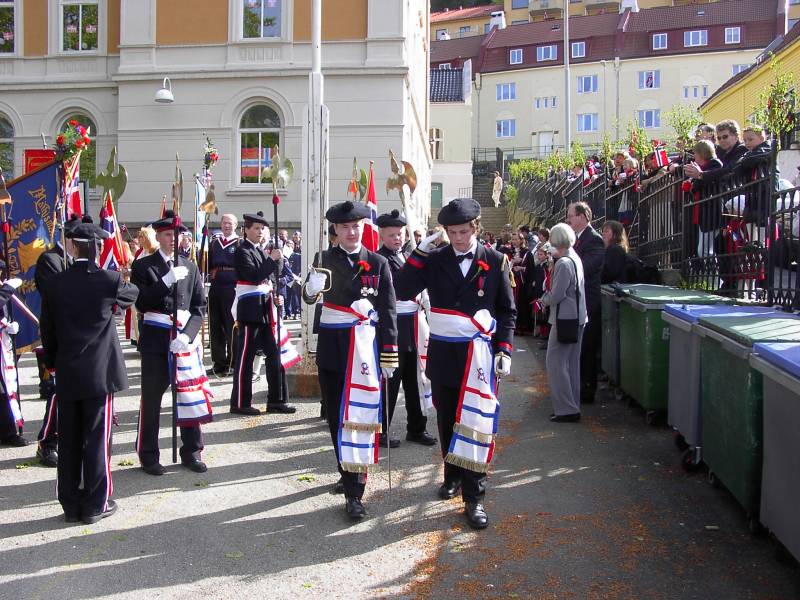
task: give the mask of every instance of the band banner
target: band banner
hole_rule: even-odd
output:
[[[53,162],[9,182],[7,187],[12,199],[8,219],[10,227],[3,235],[8,235],[9,255],[6,260],[9,271],[9,277],[19,277],[23,282],[16,293],[20,296],[32,313],[38,318],[40,314],[41,299],[34,281],[36,263],[39,257],[52,243],[52,234],[55,225],[58,188],[57,162]],[[18,355],[35,348],[40,342],[38,324],[18,310],[14,315],[19,324],[19,331],[16,337],[16,349]]]

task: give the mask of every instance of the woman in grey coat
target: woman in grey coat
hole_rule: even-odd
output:
[[[574,422],[580,420],[580,353],[582,336],[587,319],[584,289],[584,275],[582,261],[573,248],[576,238],[573,229],[563,222],[553,227],[550,233],[550,244],[556,249],[553,254],[554,264],[550,288],[541,298],[542,303],[550,307],[549,323],[551,324],[546,360],[546,365],[554,412],[549,419],[554,422]],[[559,319],[571,319],[578,318],[578,330],[577,343],[562,343],[558,341],[557,322],[557,314]]]

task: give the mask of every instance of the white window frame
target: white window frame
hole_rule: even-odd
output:
[[[429,142],[432,158],[435,160],[442,160],[442,132],[441,128],[431,127],[429,131]]]
[[[684,31],[684,47],[700,47],[708,45],[708,32],[705,28],[701,30]],[[697,34],[697,43],[692,39],[696,36],[693,34]]]
[[[281,34],[279,37],[245,38],[243,34],[243,4],[242,0],[233,0],[228,3],[229,9],[229,33],[230,39],[236,43],[247,44],[265,44],[291,41],[293,38],[293,28],[294,0],[279,0],[282,2],[281,17]]]
[[[274,110],[278,116],[281,125],[278,129],[279,148],[285,148],[284,139],[286,127],[285,117],[275,104],[260,98],[245,105],[236,115],[234,144],[235,142],[235,167],[232,190],[245,190],[249,191],[272,190],[272,183],[245,183],[241,182],[241,133],[267,132],[273,132],[274,129],[266,128],[262,129],[254,128],[241,128],[241,121],[245,113],[252,108],[259,105],[265,105]],[[279,196],[283,190],[278,190]]]
[[[586,42],[584,41],[571,42],[571,58],[585,58],[586,54]],[[576,49],[579,49],[580,51],[576,53]]]
[[[534,104],[535,110],[540,110],[541,108],[542,99],[541,97],[538,97],[534,98]]]
[[[549,97],[544,97],[543,100],[543,108],[546,109],[550,108]]]
[[[522,48],[514,48],[509,51],[509,64],[514,65],[518,64],[522,64],[523,60],[523,56],[524,56]],[[516,56],[518,56],[518,60],[514,60]]]
[[[664,50],[668,49],[668,34],[663,32],[661,33],[654,33],[652,36],[652,50]],[[663,45],[657,45],[655,40],[663,40]]]
[[[17,167],[16,162],[16,157],[15,138],[17,134],[14,122],[12,120],[7,114],[0,112],[0,117],[8,123],[11,129],[12,134],[12,138],[0,138],[0,143],[6,143],[11,145],[11,152],[12,168],[10,172],[4,172],[4,176],[7,182],[14,178]],[[16,12],[15,14],[15,20],[16,18]],[[15,28],[16,26],[16,20],[15,22]],[[8,54],[4,55],[8,57]]]
[[[107,4],[106,0],[51,0],[51,4],[56,3],[55,10],[49,13],[58,15],[56,22],[52,23],[50,28],[52,33],[55,30],[56,54],[71,56],[88,56],[105,54],[107,30],[107,15],[106,10]],[[81,4],[92,4],[97,6],[98,16],[97,48],[90,50],[65,50],[63,46],[64,44],[64,30],[63,26],[64,12],[64,6]],[[53,53],[51,44],[51,54]]]
[[[557,46],[553,44],[548,45],[537,46],[536,51],[536,62],[542,62],[553,61],[557,60]],[[548,55],[546,58],[544,55],[544,51],[546,48],[548,51]]]
[[[470,25],[465,25],[467,26],[460,26],[459,29],[459,36],[463,36],[463,34],[472,32],[472,29]]]
[[[657,69],[653,70],[638,71],[638,90],[656,90],[660,89],[660,70]],[[646,86],[648,74],[652,74],[653,86]]]
[[[449,62],[445,63],[440,63],[438,66],[438,70],[451,70],[451,63]]]
[[[597,73],[590,75],[581,75],[577,77],[577,93],[579,94],[598,93],[599,90],[598,77]],[[586,85],[587,80],[589,84],[588,89]]]
[[[516,137],[515,126],[515,119],[502,119],[496,121],[496,138],[500,139],[511,138]],[[506,131],[504,134],[504,129]]]
[[[637,121],[640,127],[644,129],[661,129],[661,120],[660,109],[645,109],[637,111]],[[650,115],[651,125],[647,126],[647,119]]]
[[[737,26],[735,27],[725,27],[725,44],[741,44],[741,27]]]
[[[551,99],[551,108],[555,109],[556,107],[556,96],[553,96]]]
[[[741,72],[747,70],[751,65],[746,63],[744,64],[736,64],[732,65],[732,75],[736,75]]]
[[[599,128],[599,113],[579,113],[576,115],[577,121],[576,131],[582,133],[598,132]],[[589,128],[586,127],[586,121],[587,117],[589,122]]]
[[[496,102],[507,102],[516,100],[516,86],[515,82],[509,82],[507,83],[500,83],[496,84]]]
[[[0,59],[6,59],[15,57],[21,55],[22,41],[21,36],[25,28],[21,26],[23,15],[24,2],[21,0],[13,0],[11,1],[5,1],[0,4],[5,7],[12,7],[14,17],[13,44],[13,51],[8,53],[0,53]]]
[[[439,34],[443,32],[445,33],[449,33],[447,28],[441,28],[436,30],[436,38],[434,39],[438,40],[439,38]]]

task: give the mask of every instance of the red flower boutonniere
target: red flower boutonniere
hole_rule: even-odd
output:
[[[489,265],[485,261],[479,260],[478,259],[477,264],[478,268],[483,271],[488,272],[490,269]]]
[[[371,266],[367,261],[361,260],[356,263],[359,267],[359,273],[364,272],[368,272],[371,270]]]

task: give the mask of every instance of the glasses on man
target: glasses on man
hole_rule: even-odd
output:
[[[718,135],[718,139],[723,140],[725,140],[731,137],[729,134],[724,134],[722,135]]]

